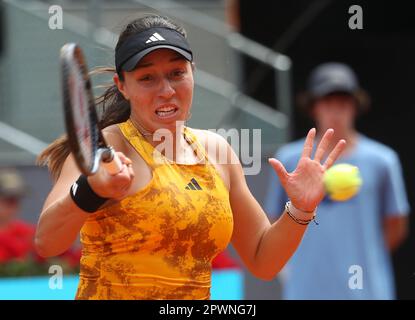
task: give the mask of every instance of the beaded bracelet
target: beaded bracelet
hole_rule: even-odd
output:
[[[306,212],[312,214],[313,214],[312,218],[307,220],[301,219],[297,217],[293,214],[291,210],[291,206],[293,206],[296,210],[300,211],[302,210],[297,209],[292,205],[291,201],[287,201],[285,205],[285,210],[290,217],[297,223],[301,225],[307,225],[312,221],[314,221],[315,224],[318,225],[318,223],[315,219],[316,215],[315,210],[312,212]]]

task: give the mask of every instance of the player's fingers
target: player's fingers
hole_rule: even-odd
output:
[[[122,171],[121,172],[125,174],[129,179],[127,180],[131,180],[133,179],[135,175],[132,162],[131,162],[125,161],[127,162],[124,162]]]
[[[316,133],[316,129],[315,128],[311,128],[308,133],[304,144],[303,151],[301,157],[310,157],[313,149],[314,138]]]
[[[126,165],[127,169],[131,179],[132,179],[136,176],[135,175],[132,163],[130,163]]]
[[[129,174],[130,175],[131,175],[132,169],[132,160],[126,156],[121,152],[117,152],[117,155],[121,161],[122,164],[127,167]]]
[[[334,130],[332,129],[328,129],[323,136],[316,150],[314,160],[321,162],[321,161],[323,157],[326,152],[329,145],[334,132]]]
[[[132,160],[130,159],[121,152],[116,152],[116,154],[119,158],[121,162],[122,166],[121,170],[117,173],[120,174],[125,174],[128,178],[128,180],[132,180],[134,177],[134,171],[132,165]]]
[[[123,163],[121,171],[117,174],[112,183],[115,187],[116,192],[117,190],[117,194],[116,199],[121,198],[128,192],[130,188],[135,175],[132,164],[127,161],[127,163]]]
[[[346,141],[343,139],[341,139],[336,145],[335,147],[330,153],[325,162],[323,166],[325,170],[326,170],[332,166],[339,156],[344,149],[346,145]]]
[[[274,158],[271,158],[267,160],[274,169],[279,178],[282,185],[284,186],[288,178],[288,174],[285,168],[281,162]]]
[[[128,158],[128,157],[123,154],[125,153],[120,152],[116,152],[116,153],[122,162],[124,164],[129,165],[127,164],[132,164],[132,160]]]

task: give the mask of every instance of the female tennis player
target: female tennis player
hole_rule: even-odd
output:
[[[190,114],[194,87],[193,70],[193,55],[186,38],[185,30],[164,16],[147,15],[128,24],[120,36],[115,51],[115,69],[107,69],[114,74],[114,83],[101,98],[99,105],[104,108],[100,126],[108,143],[114,147],[123,164],[122,170],[118,174],[110,175],[101,167],[95,175],[84,177],[78,170],[65,138],[58,139],[42,153],[39,160],[48,165],[56,181],[44,205],[38,224],[35,242],[38,252],[43,256],[59,255],[71,246],[79,233],[83,247],[77,299],[209,299],[211,283],[211,260],[231,242],[248,268],[256,276],[263,279],[272,279],[286,263],[298,246],[309,222],[314,219],[317,206],[324,196],[323,174],[335,161],[345,146],[345,140],[339,141],[333,150],[328,150],[334,130],[327,130],[317,148],[313,160],[311,156],[316,129],[309,130],[301,158],[295,171],[288,173],[278,160],[270,158],[270,162],[290,198],[280,219],[272,224],[247,187],[242,168],[235,154],[225,139],[209,131],[194,129],[184,125]],[[160,139],[155,134],[161,130],[172,133],[174,139]],[[225,151],[230,161],[223,163],[217,157]],[[158,151],[161,144],[172,153]],[[213,141],[217,144],[215,148],[206,148]]]

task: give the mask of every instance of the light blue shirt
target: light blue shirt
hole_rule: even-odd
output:
[[[283,299],[395,299],[395,291],[391,260],[385,244],[382,223],[383,217],[394,215],[407,215],[410,210],[405,190],[399,158],[392,149],[360,134],[353,151],[337,161],[337,163],[348,163],[357,166],[360,170],[363,182],[360,192],[356,196],[345,202],[335,202],[325,198],[320,204],[317,210],[317,220],[319,224],[310,223],[299,247],[284,269],[283,286]],[[272,175],[265,202],[265,211],[275,219],[283,210],[287,197],[276,175]],[[281,161],[289,172],[294,170],[302,152],[304,139],[283,146],[275,156]]]

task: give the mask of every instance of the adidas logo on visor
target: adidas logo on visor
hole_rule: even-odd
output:
[[[148,43],[160,41],[165,41],[165,40],[161,35],[156,32],[157,33],[153,33],[152,37],[151,35],[150,38],[145,42]]]

